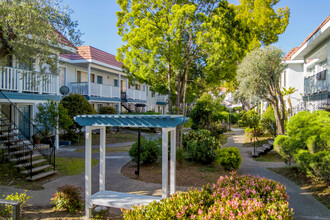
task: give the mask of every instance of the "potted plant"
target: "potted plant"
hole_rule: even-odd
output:
[[[35,144],[40,144],[41,140],[41,138],[42,138],[40,134],[36,133],[38,134],[34,134],[32,137],[34,145]]]

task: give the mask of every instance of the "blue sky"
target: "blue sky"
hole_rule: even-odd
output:
[[[79,29],[85,34],[82,38],[84,42],[84,45],[89,45],[113,54],[116,55],[116,51],[122,44],[121,39],[117,34],[116,20],[117,22],[116,11],[120,10],[119,6],[116,4],[116,0],[64,0],[64,3],[70,6],[74,11],[72,18],[79,22]],[[288,6],[291,12],[289,24],[284,34],[279,36],[279,41],[275,44],[280,47],[287,53],[292,48],[300,45],[305,39],[317,26],[323,22],[330,13],[330,0],[282,0],[277,6]],[[233,3],[237,3],[239,0],[229,0]]]

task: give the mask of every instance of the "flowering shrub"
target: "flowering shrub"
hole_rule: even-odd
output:
[[[51,198],[52,202],[50,202],[55,204],[55,209],[60,210],[65,210],[71,212],[75,212],[83,208],[83,202],[82,198],[80,194],[81,188],[76,186],[69,185],[65,185],[57,188],[57,192],[53,196],[52,200]]]
[[[288,201],[289,197],[286,193],[283,185],[275,181],[264,178],[241,175],[237,175],[234,171],[231,176],[220,177],[216,184],[204,186],[201,190],[196,189],[192,189],[185,193],[177,193],[173,195],[168,199],[164,199],[159,202],[153,202],[146,206],[137,206],[132,210],[124,210],[124,219],[292,219],[293,212],[289,208]]]

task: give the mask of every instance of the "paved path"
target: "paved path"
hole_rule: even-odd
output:
[[[289,202],[290,206],[293,210],[295,214],[293,219],[300,219],[304,220],[315,219],[330,219],[330,213],[329,209],[315,199],[314,197],[294,183],[282,176],[267,169],[267,168],[282,167],[286,165],[281,162],[258,162],[253,160],[251,156],[252,147],[242,147],[245,138],[243,129],[238,129],[232,128],[233,132],[229,134],[234,135],[229,137],[227,143],[223,146],[231,146],[238,147],[242,156],[242,161],[240,169],[240,173],[264,177],[275,180],[281,183],[286,186],[287,192],[290,197]]]
[[[241,165],[240,172],[246,174],[257,175],[279,181],[287,187],[287,191],[290,196],[290,205],[295,211],[294,219],[300,219],[304,220],[311,219],[330,219],[330,212],[325,206],[320,203],[309,194],[294,183],[279,175],[267,169],[269,167],[281,167],[286,165],[284,163],[268,162],[255,162],[250,156],[252,148],[242,147],[244,140],[244,130],[240,129],[233,129],[227,143],[223,146],[234,146],[239,148],[243,160]],[[122,166],[129,162],[130,158],[127,152],[123,152],[121,153],[115,153],[107,154],[106,167],[106,190],[112,190],[122,192],[138,193],[140,194],[160,196],[161,194],[161,185],[159,184],[148,183],[130,179],[121,175],[120,171]],[[28,205],[39,206],[49,206],[52,193],[55,193],[57,187],[67,184],[84,187],[84,174],[80,174],[75,176],[69,176],[61,177],[53,181],[44,184],[45,189],[38,191],[28,191],[27,193],[33,197],[32,199],[28,201]],[[76,157],[83,158],[84,154],[65,148],[63,148],[57,151],[57,156]],[[93,192],[98,191],[98,184],[99,164],[92,169]],[[22,192],[25,190],[17,189],[12,187],[0,186],[0,194],[10,194],[16,192]],[[125,146],[132,143],[128,142],[124,143],[110,145],[110,147],[121,146]],[[93,158],[98,158],[99,154],[93,154]],[[188,189],[183,187],[178,189],[179,190],[184,191]]]

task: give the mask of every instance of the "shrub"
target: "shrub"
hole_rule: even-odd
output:
[[[77,94],[70,94],[62,99],[61,102],[62,106],[66,109],[67,109],[69,117],[73,120],[74,117],[78,115],[95,114],[96,114],[96,112],[92,106],[84,96]],[[80,136],[82,127],[75,122],[73,124],[66,129],[66,134],[73,142],[77,142]],[[79,132],[77,135],[77,131]]]
[[[245,135],[250,138],[253,137],[259,137],[263,135],[263,130],[260,126],[254,129],[254,128],[247,127],[245,130]]]
[[[220,122],[222,121],[218,121],[216,122],[212,122],[207,126],[205,128],[210,131],[211,135],[216,138],[218,139],[220,134],[222,134],[227,131],[226,127]]]
[[[155,201],[145,206],[136,206],[131,210],[124,210],[124,219],[292,219],[293,212],[290,210],[288,201],[289,197],[286,193],[283,185],[275,181],[265,178],[240,175],[234,173],[230,176],[220,177],[216,184],[204,186],[201,190],[196,189],[192,189],[187,192],[173,194],[170,198],[164,199],[158,202]]]
[[[230,118],[230,123],[235,124],[237,124],[239,119],[240,119],[240,114],[238,113],[233,112],[235,113],[231,113]]]
[[[229,123],[229,113],[225,111],[220,111],[222,112],[218,112],[213,115],[213,121],[219,121],[223,122],[223,121],[227,123],[228,121]]]
[[[202,96],[196,103],[191,111],[190,110],[189,116],[191,119],[193,123],[191,127],[191,128],[196,130],[198,129],[202,129],[206,126],[211,123],[212,119],[212,115],[214,110],[214,105],[212,96],[206,93],[202,95]]]
[[[220,165],[226,169],[227,170],[234,169],[238,169],[240,165],[242,160],[241,156],[237,147],[228,147],[230,148],[217,149],[216,154],[216,160],[218,163]]]
[[[21,210],[22,210],[25,204],[28,199],[32,198],[31,196],[27,196],[26,192],[18,194],[16,191],[16,194],[12,194],[5,196],[3,196],[5,200],[16,201],[21,201]],[[13,214],[13,209],[12,205],[8,205],[2,206],[1,204],[0,209],[0,219],[4,218],[7,219],[11,219],[11,217]]]
[[[243,114],[239,123],[240,123],[240,126],[245,127],[249,127],[251,128],[258,127],[260,121],[260,117],[257,112],[256,112],[253,110],[249,110]]]
[[[55,203],[55,209],[60,210],[64,210],[72,213],[82,209],[83,207],[83,201],[81,195],[80,196],[81,189],[80,187],[69,185],[63,185],[65,186],[58,187],[56,193],[52,195],[54,196],[51,200],[51,203]]]
[[[268,107],[262,116],[261,123],[261,127],[270,134],[274,137],[275,137],[277,133],[277,129],[275,115],[274,110],[272,106],[272,105]]]
[[[111,106],[103,106],[99,108],[99,112],[97,113],[102,114],[117,114],[117,110],[113,107]]]
[[[160,139],[158,140],[152,140],[150,139],[148,140],[141,136],[140,156],[140,161],[145,164],[148,164],[153,163],[158,159],[161,154],[161,146]],[[134,162],[138,162],[138,142],[135,142],[132,146],[130,150],[129,149],[129,154]]]
[[[241,112],[243,110],[242,107],[233,107],[233,111],[238,112],[236,111]]]
[[[220,149],[221,145],[220,142],[214,137],[212,136],[210,131],[203,129],[197,131],[193,130],[189,131],[188,134],[185,134],[183,143],[187,153],[186,156],[188,160],[199,162],[203,164],[208,164],[212,163],[215,159],[215,150],[219,147]]]

